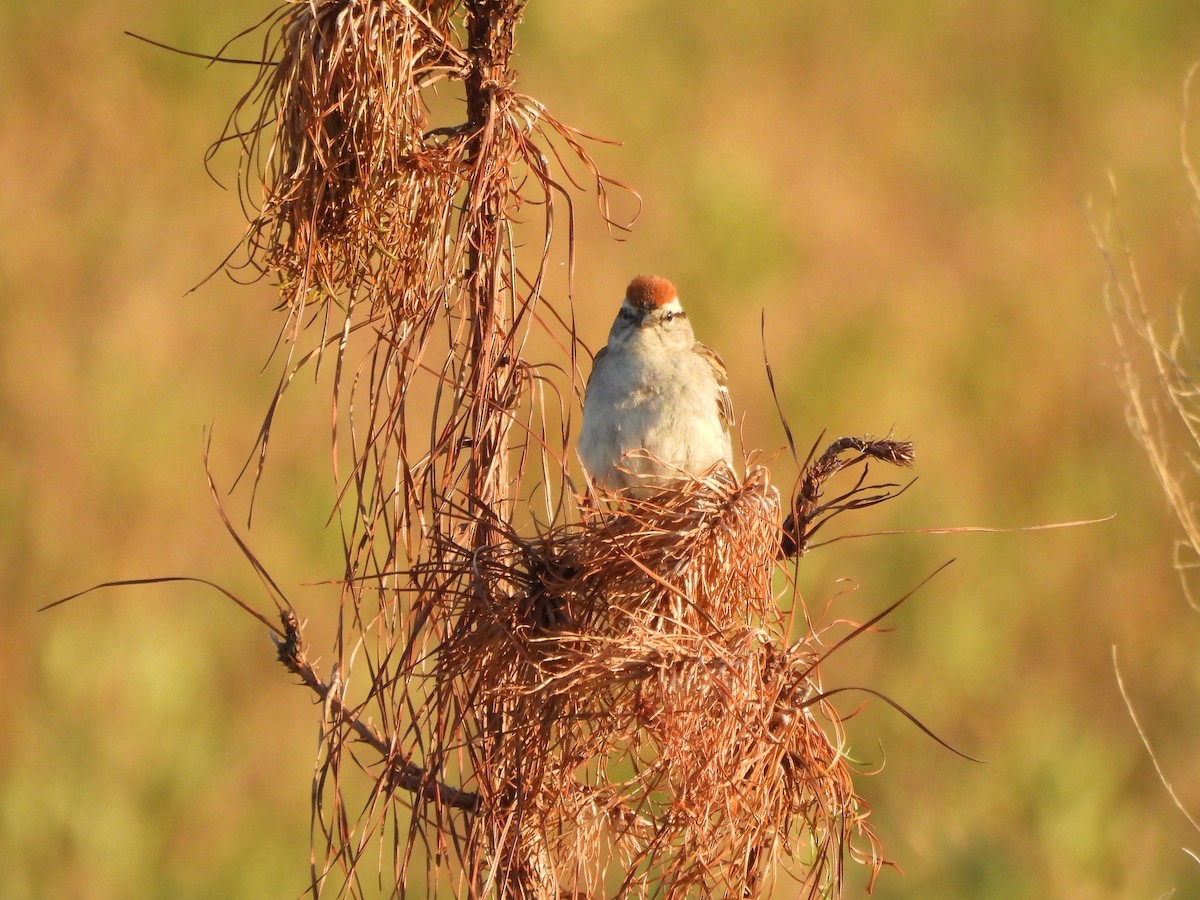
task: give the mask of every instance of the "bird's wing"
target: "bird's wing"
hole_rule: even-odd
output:
[[[591,381],[599,367],[608,350],[607,344],[599,350],[595,355],[593,359],[593,365],[585,386],[585,396]]]
[[[708,363],[711,368],[718,387],[718,396],[717,401],[722,423],[727,430],[733,426],[734,416],[731,398],[728,388],[728,377],[726,367],[717,351],[697,341],[694,346],[694,351],[698,354]]]

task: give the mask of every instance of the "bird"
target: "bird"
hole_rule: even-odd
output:
[[[580,459],[594,487],[641,498],[705,474],[722,463],[732,471],[733,458],[730,432],[734,418],[725,365],[716,351],[697,340],[673,282],[659,276],[639,275],[630,282],[604,347],[596,354],[585,390],[583,420],[578,441]]]

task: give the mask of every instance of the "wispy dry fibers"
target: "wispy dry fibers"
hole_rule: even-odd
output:
[[[313,894],[508,897],[758,895],[782,864],[809,897],[838,890],[847,857],[877,869],[883,861],[852,782],[838,717],[819,684],[822,633],[791,627],[803,604],[780,562],[779,497],[760,468],[743,480],[718,475],[647,503],[580,500],[572,480],[571,421],[580,383],[569,283],[547,286],[551,258],[574,262],[572,188],[589,184],[607,221],[609,186],[578,133],[516,89],[511,54],[523,4],[514,0],[314,0],[286,3],[240,39],[262,36],[264,61],[219,143],[241,146],[249,266],[279,282],[287,354],[279,394],[308,362],[333,358],[332,447],[345,560],[332,652],[309,654],[298,613],[283,613],[279,659],[322,700],[322,742],[313,784]],[[821,501],[821,483],[842,464],[828,464],[797,508],[809,516],[793,536],[804,550],[818,521],[838,506]],[[264,454],[275,405],[260,435]]]
[[[1115,268],[1109,294],[1110,318],[1122,357],[1118,375],[1127,400],[1127,423],[1144,450],[1182,534],[1175,543],[1175,566],[1184,592],[1192,608],[1200,612],[1200,595],[1195,574],[1200,567],[1200,507],[1195,499],[1200,493],[1200,361],[1188,341],[1182,309],[1177,309],[1174,321],[1158,322],[1148,309],[1132,256],[1124,248],[1123,272]]]
[[[1200,357],[1187,334],[1187,318],[1182,300],[1173,308],[1173,315],[1164,320],[1147,296],[1134,255],[1125,238],[1115,211],[1107,230],[1093,224],[1095,235],[1111,276],[1105,287],[1105,301],[1120,357],[1117,377],[1127,400],[1126,413],[1128,425],[1146,455],[1181,532],[1175,543],[1174,563],[1185,595],[1193,610],[1200,611],[1196,574],[1200,567],[1200,508],[1196,499],[1200,494]],[[1196,831],[1200,833],[1200,818],[1190,811],[1169,778],[1136,709],[1118,664],[1117,645],[1112,648],[1114,674],[1123,700],[1134,727],[1172,803]],[[1200,223],[1200,177],[1193,159],[1191,127],[1192,97],[1199,64],[1191,68],[1183,85],[1184,113],[1181,126],[1181,157],[1189,184],[1194,224]],[[1183,851],[1199,863],[1200,856],[1185,847]]]
[[[1200,495],[1200,355],[1189,338],[1183,301],[1179,302],[1167,319],[1154,309],[1145,291],[1135,257],[1123,234],[1115,210],[1107,230],[1094,224],[1095,237],[1109,268],[1110,279],[1105,288],[1105,300],[1120,356],[1119,381],[1127,400],[1127,422],[1146,454],[1182,533],[1175,545],[1175,564],[1186,596],[1192,608],[1200,612],[1200,594],[1195,573],[1200,567],[1200,509],[1195,498]],[[1200,223],[1200,178],[1193,160],[1190,121],[1195,78],[1200,66],[1192,67],[1184,83],[1184,114],[1181,126],[1181,154],[1193,204],[1193,216]],[[1116,186],[1112,185],[1115,208]]]

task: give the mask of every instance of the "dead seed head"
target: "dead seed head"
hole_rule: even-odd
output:
[[[913,444],[905,441],[851,437],[843,437],[832,442],[814,462],[811,456],[802,471],[789,513],[783,525],[779,556],[784,557],[803,555],[812,545],[813,537],[823,525],[845,512],[867,508],[891,499],[908,488],[889,482],[868,484],[869,464],[874,460],[900,467],[911,467],[915,458]],[[826,483],[840,472],[855,467],[861,468],[856,483],[845,492],[831,499],[825,497]]]

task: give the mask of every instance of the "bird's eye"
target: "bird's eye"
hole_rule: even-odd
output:
[[[667,312],[664,317],[665,321],[669,322],[673,320],[676,314],[673,312]]]

